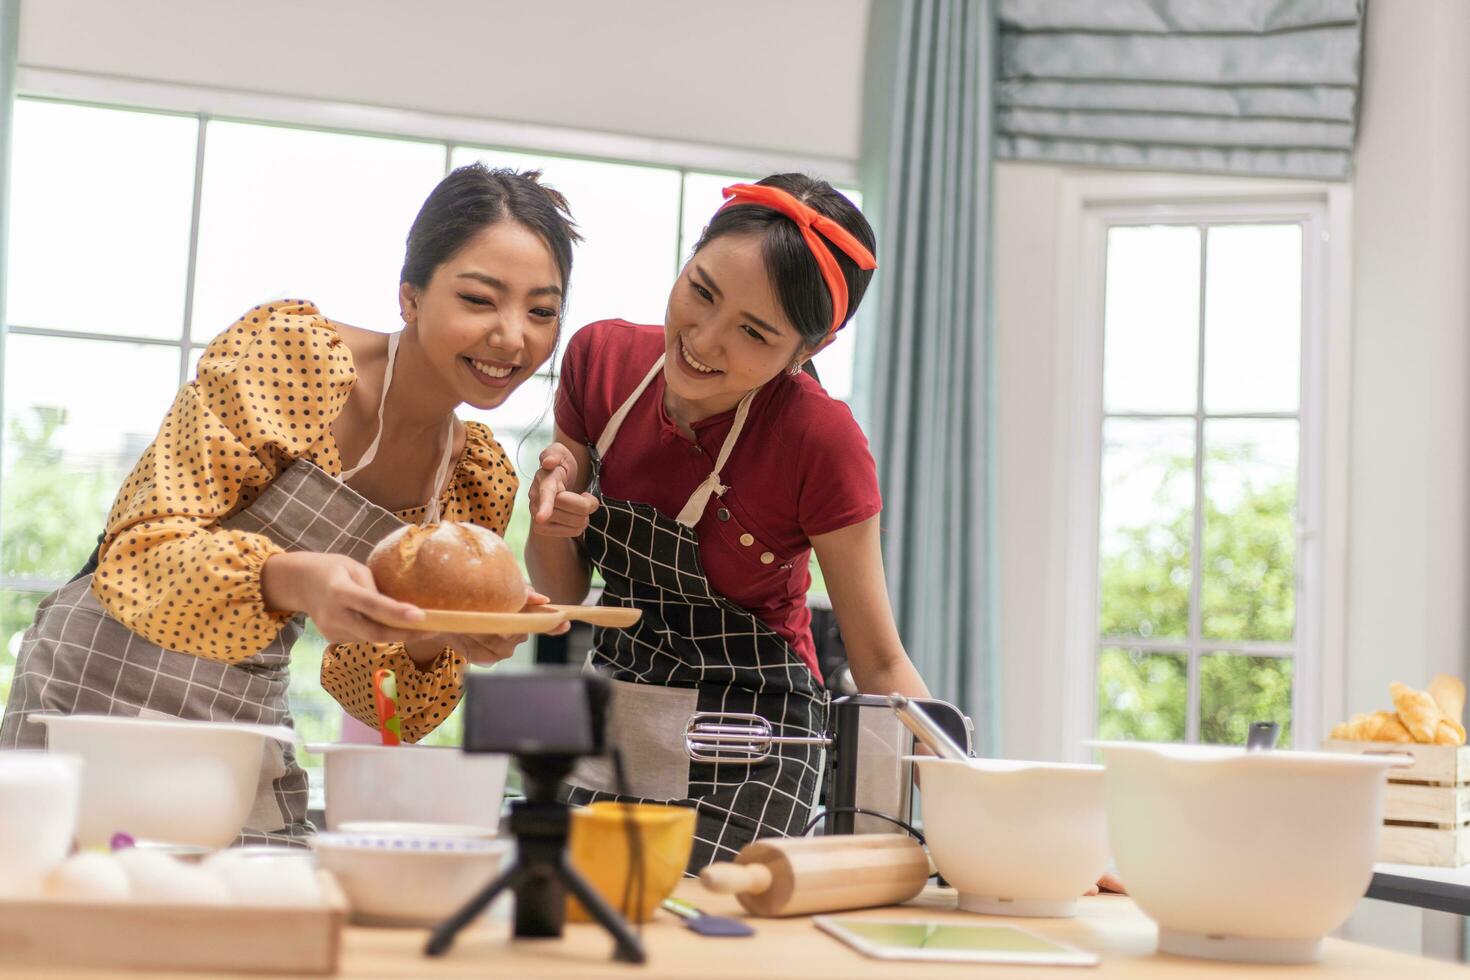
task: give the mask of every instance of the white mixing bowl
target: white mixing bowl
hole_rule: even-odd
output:
[[[454,824],[484,828],[492,833],[498,831],[509,758],[498,754],[466,753],[457,748],[408,745],[388,746],[348,743],[308,744],[307,751],[325,754],[326,828],[339,831],[344,823],[361,821]]]
[[[1398,763],[1394,757],[1284,751],[1248,751],[1236,747],[1098,742],[1107,767],[1107,805],[1111,844],[1122,881],[1143,911],[1159,924],[1159,950],[1180,955],[1245,962],[1304,963],[1320,959],[1323,937],[1346,919],[1368,887],[1380,836],[1387,771]]]
[[[1095,884],[1109,861],[1104,805],[1103,767],[985,759],[952,760],[915,756],[920,771],[924,836],[940,874],[959,891],[959,907],[968,911],[1011,916],[1068,916],[1075,913],[1076,899]]]
[[[312,836],[309,844],[316,852],[320,868],[333,872],[351,904],[353,920],[362,924],[392,926],[434,926],[450,917],[494,879],[514,845],[508,840],[322,833]]]
[[[241,830],[256,798],[267,738],[290,743],[298,738],[290,727],[175,719],[159,720],[120,716],[47,714],[35,713],[28,720],[47,725],[49,750],[83,758],[77,840],[80,847],[107,846],[114,833],[125,832],[140,840],[218,848],[230,845]]]

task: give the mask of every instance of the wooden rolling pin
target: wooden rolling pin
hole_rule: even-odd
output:
[[[909,836],[894,834],[866,834],[759,840],[743,848],[734,861],[711,864],[700,872],[700,881],[712,892],[735,895],[750,914],[766,917],[780,917],[897,904],[917,896],[932,872],[924,848]]]

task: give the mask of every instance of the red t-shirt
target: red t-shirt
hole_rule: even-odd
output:
[[[722,497],[712,497],[696,529],[702,565],[714,590],[763,621],[784,638],[819,677],[807,606],[811,537],[865,521],[882,511],[876,468],[865,437],[846,405],[830,397],[811,376],[782,374],[763,388],[753,401],[744,427],[721,475],[728,489]],[[710,471],[733,424],[733,410],[694,423],[695,444],[682,434],[664,407],[665,380],[661,372],[630,410],[603,463],[600,487],[610,497],[648,503],[673,520]],[[663,327],[608,320],[589,325],[574,335],[565,352],[555,410],[557,426],[571,439],[594,445],[611,417],[665,351]]]

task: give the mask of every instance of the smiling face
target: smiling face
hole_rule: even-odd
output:
[[[762,241],[757,235],[725,235],[707,243],[684,267],[670,294],[665,320],[666,359],[664,373],[669,392],[694,410],[693,415],[703,417],[732,409],[746,393],[765,384],[790,367],[805,347],[782,309],[762,254]]]
[[[563,299],[562,279],[552,252],[540,236],[516,221],[501,221],[480,230],[465,246],[435,268],[426,286],[420,289],[407,282],[400,285],[400,305],[444,390],[478,409],[491,409],[502,403],[551,356],[556,344]]]

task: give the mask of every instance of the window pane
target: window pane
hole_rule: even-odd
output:
[[[153,439],[176,393],[179,353],[175,347],[13,335],[7,339],[4,386],[5,432],[1,528],[3,535],[2,573],[14,577],[65,580],[75,574],[93,548],[115,494],[134,463]]]
[[[1105,648],[1101,653],[1098,662],[1098,720],[1097,737],[1101,739],[1133,739],[1147,741],[1181,741],[1185,738],[1188,694],[1187,657],[1181,653],[1147,653],[1119,648]]]
[[[1104,321],[1104,404],[1108,412],[1195,412],[1197,405],[1200,231],[1194,227],[1147,226],[1111,228],[1108,232]]]
[[[16,659],[24,632],[29,628],[34,619],[36,608],[46,594],[37,592],[0,591],[0,715],[3,715],[4,704],[9,695]]]
[[[1147,420],[1111,419],[1104,422],[1103,439],[1100,556],[1100,632],[1101,636],[1182,637],[1188,636],[1193,494],[1193,423],[1186,420]]]
[[[479,160],[489,166],[542,170],[545,181],[566,196],[583,241],[575,248],[572,281],[564,318],[563,349],[571,333],[593,321],[618,317],[637,323],[661,324],[674,275],[679,206],[679,171],[669,169],[461,147],[453,153],[455,167]]]
[[[1205,743],[1244,744],[1250,723],[1258,721],[1277,722],[1281,727],[1277,745],[1285,748],[1291,744],[1290,724],[1291,720],[1293,664],[1291,658],[1240,656],[1220,653],[1203,656],[1200,661],[1201,716],[1200,739]]]
[[[235,321],[247,309],[265,300],[287,297],[312,299],[331,318],[365,328],[388,331],[400,328],[397,295],[407,233],[423,201],[444,174],[443,145],[249,124],[211,121],[208,126],[192,333],[196,341],[207,341]]]
[[[189,117],[20,100],[15,108],[7,303],[10,324],[175,339],[182,336],[198,123]]]
[[[335,699],[322,687],[320,674],[322,658],[326,642],[309,619],[304,633],[290,652],[288,699],[294,726],[306,744],[335,742],[339,740],[343,710]],[[324,758],[319,754],[308,752],[303,745],[297,747],[297,761],[307,773],[309,786],[308,807],[324,808]]]
[[[1207,421],[1206,426],[1204,545],[1201,598],[1202,632],[1208,639],[1289,642],[1294,636],[1298,423],[1293,420]]]
[[[1299,403],[1302,291],[1302,233],[1300,225],[1222,225],[1209,229],[1206,261],[1205,404],[1209,413],[1294,411]]]

